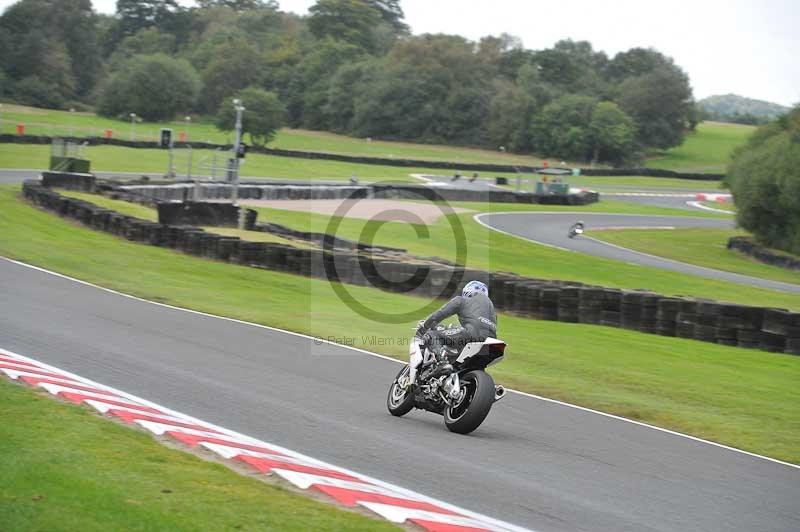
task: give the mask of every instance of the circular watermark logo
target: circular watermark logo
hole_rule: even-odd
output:
[[[373,321],[389,324],[399,324],[420,319],[436,309],[440,304],[437,299],[451,296],[454,288],[462,282],[465,271],[462,267],[422,260],[400,250],[383,247],[375,243],[379,230],[387,224],[399,222],[409,224],[417,239],[431,239],[431,228],[420,213],[434,207],[434,215],[426,218],[435,222],[444,215],[455,250],[454,262],[458,265],[465,264],[467,253],[466,233],[455,211],[436,189],[425,187],[415,187],[393,183],[376,183],[367,188],[357,189],[344,199],[329,220],[322,249],[333,258],[324,261],[325,273],[338,297],[354,312]],[[355,283],[393,292],[421,296],[419,305],[407,310],[392,312],[377,308],[353,295],[347,285]],[[367,220],[361,231],[356,243],[337,236],[342,222],[354,210]],[[376,199],[389,200],[377,204]],[[418,207],[421,201],[424,208]]]

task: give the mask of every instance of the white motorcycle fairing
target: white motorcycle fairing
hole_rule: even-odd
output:
[[[481,342],[473,342],[467,343],[457,358],[456,362],[463,363],[468,359],[480,355],[488,355],[492,356],[492,360],[486,366],[495,364],[501,361],[504,357],[503,353],[507,343],[491,337]]]

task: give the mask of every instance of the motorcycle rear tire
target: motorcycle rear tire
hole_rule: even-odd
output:
[[[461,376],[461,384],[466,387],[467,395],[464,400],[469,400],[465,411],[459,409],[460,405],[446,407],[443,412],[445,425],[452,433],[467,434],[478,428],[487,416],[495,400],[495,385],[491,375],[481,370],[475,370]]]
[[[409,393],[409,390],[406,390],[404,397],[400,398],[396,395],[398,386],[398,381],[403,374],[409,371],[409,366],[407,365],[402,368],[389,388],[387,399],[387,407],[390,413],[394,416],[400,417],[406,414],[414,408],[414,399],[413,394]]]

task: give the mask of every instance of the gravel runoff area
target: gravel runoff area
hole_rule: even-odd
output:
[[[362,199],[358,200],[338,199],[325,199],[323,200],[244,200],[239,203],[246,206],[270,208],[285,210],[302,211],[317,214],[335,215],[338,211],[344,217],[384,221],[395,221],[430,224],[435,223],[441,216],[451,213],[473,212],[471,210],[457,207],[446,207],[442,208],[432,203],[378,199]]]

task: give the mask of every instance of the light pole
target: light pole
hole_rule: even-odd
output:
[[[133,141],[135,140],[135,124],[137,116],[136,113],[131,113],[129,114],[131,121],[131,125],[130,140]]]
[[[236,136],[234,147],[233,168],[233,185],[232,200],[234,204],[238,203],[239,170],[239,154],[241,142],[242,122],[242,113],[246,110],[240,99],[234,99],[233,102],[236,113],[236,120],[235,124]]]
[[[190,138],[189,134],[191,122],[191,116],[185,116],[186,126],[186,141],[188,142]]]

